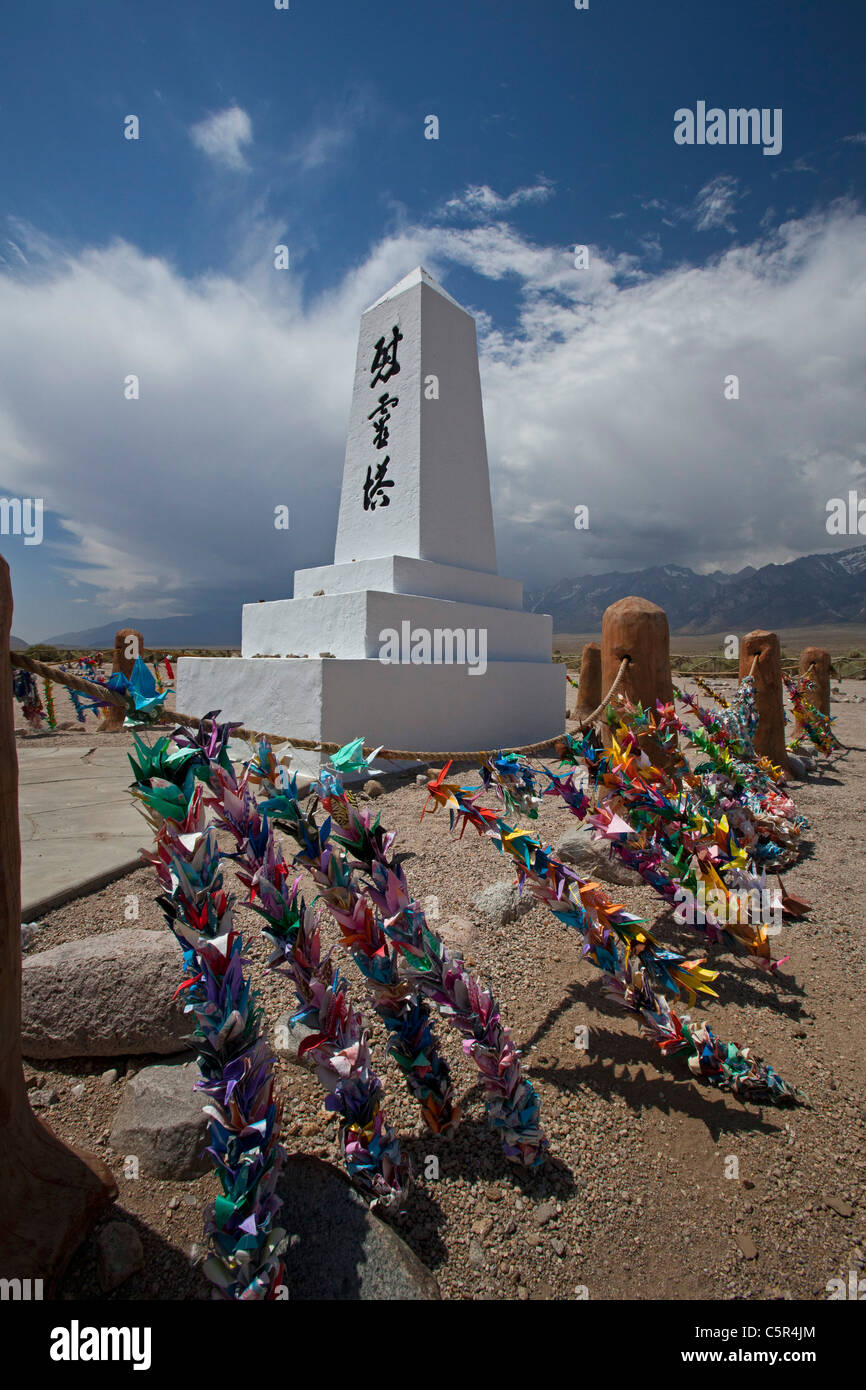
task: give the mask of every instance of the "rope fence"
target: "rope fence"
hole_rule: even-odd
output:
[[[561,730],[550,737],[535,743],[505,750],[501,748],[466,750],[414,750],[379,748],[366,744],[362,750],[366,756],[376,752],[379,758],[390,761],[414,761],[449,760],[457,762],[485,760],[506,751],[531,757],[555,745],[562,737]],[[126,698],[116,691],[20,653],[9,651],[10,665],[74,689],[103,703],[126,708]],[[234,730],[234,737],[255,745],[263,738],[274,746],[287,745],[300,750],[328,754],[339,751],[341,744],[300,738],[259,730],[254,730],[241,725]],[[603,716],[604,712],[621,685],[631,658],[625,655],[621,662],[615,678],[607,694],[592,713],[578,721],[581,730],[585,730]],[[159,715],[159,723],[184,725],[199,728],[216,726],[216,720],[189,715],[178,711],[162,710]],[[748,676],[753,678],[760,656],[758,652],[754,657]]]
[[[107,704],[126,707],[126,697],[108,688],[16,652],[9,652],[11,665],[77,690]],[[460,750],[420,750],[378,749],[378,757],[392,761],[421,761],[433,759],[460,761],[484,760],[505,751],[497,747],[492,749]],[[300,750],[334,754],[343,746],[339,743],[309,740],[238,726],[233,736],[254,744],[265,738],[275,747],[285,743]],[[216,720],[193,716],[177,711],[162,710],[159,721],[168,724],[181,724],[198,728],[215,726]],[[563,735],[560,729],[552,736],[536,743],[506,750],[519,754],[533,755],[553,746]],[[627,656],[622,662],[616,678],[607,698],[583,725],[593,722],[602,712],[618,688],[629,660]],[[377,751],[374,745],[364,745],[365,756]]]

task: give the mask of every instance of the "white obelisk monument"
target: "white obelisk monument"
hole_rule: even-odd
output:
[[[181,658],[177,673],[177,708],[196,716],[219,707],[222,719],[240,720],[248,727],[312,740],[342,743],[358,736],[391,749],[446,751],[518,746],[556,735],[565,725],[565,668],[552,662],[552,618],[523,612],[521,583],[498,576],[474,320],[419,266],[362,315],[335,551],[334,565],[295,572],[294,598],[243,606],[241,658]],[[318,771],[323,756],[298,750],[291,759],[301,771]]]

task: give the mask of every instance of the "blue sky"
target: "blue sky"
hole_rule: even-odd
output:
[[[500,569],[535,586],[572,574],[670,561],[728,569],[827,548],[825,501],[861,481],[866,432],[861,392],[866,351],[864,11],[851,3],[736,3],[715,7],[592,0],[586,12],[566,0],[441,0],[373,8],[342,0],[293,0],[287,12],[266,1],[18,5],[3,15],[0,97],[0,495],[45,497],[44,544],[0,537],[14,574],[17,631],[31,639],[108,620],[185,612],[290,594],[292,569],[331,559],[358,314],[421,260],[478,319]],[[709,106],[783,109],[783,143],[776,157],[755,146],[677,146],[673,112],[702,100]],[[280,500],[292,508],[292,531],[276,536],[266,520]],[[592,272],[575,273],[569,251],[578,242],[591,246]],[[742,399],[724,403],[719,385],[727,371],[741,375]],[[578,537],[570,520],[576,503],[590,505],[591,531]],[[123,377],[141,373],[142,400],[122,400]],[[291,272],[273,271],[274,244],[290,246]],[[138,115],[140,140],[123,139],[123,119]],[[424,117],[439,117],[440,140],[424,140]]]

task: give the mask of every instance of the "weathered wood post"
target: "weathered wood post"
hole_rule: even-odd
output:
[[[617,676],[623,657],[628,656],[630,660],[618,691],[634,704],[640,702],[645,709],[655,710],[657,701],[673,702],[673,688],[670,669],[670,637],[668,621],[664,609],[642,597],[628,596],[607,607],[602,619],[601,672],[602,698],[607,694]],[[645,735],[640,737],[640,745],[657,766],[669,768],[679,760],[676,739],[667,750],[662,748],[652,739]]]
[[[0,556],[0,653],[4,665],[0,681],[0,1279],[43,1279],[49,1292],[101,1209],[117,1197],[117,1189],[111,1172],[97,1157],[80,1153],[66,1146],[31,1111],[23,1077],[20,1036],[21,988],[20,847],[18,812],[18,771],[8,658],[13,602],[8,564]]]
[[[807,647],[802,650],[799,660],[799,674],[804,675],[812,666],[811,675],[812,690],[806,687],[804,694],[806,700],[828,717],[830,713],[830,690],[831,656],[827,650],[816,647]]]
[[[596,710],[602,700],[601,647],[598,642],[591,642],[584,645],[582,652],[577,697],[573,713],[574,719],[583,719]]]
[[[135,662],[143,653],[144,647],[142,634],[136,630],[125,628],[118,631],[115,636],[112,673],[120,672],[128,678],[131,674]],[[126,710],[119,706],[108,706],[103,712],[99,730],[104,731],[114,731],[123,728]]]
[[[746,636],[740,644],[739,677],[741,681],[749,674],[756,656],[758,660],[755,669],[755,699],[758,721],[754,741],[755,750],[758,755],[767,757],[785,772],[792,772],[785,744],[785,728],[780,643],[777,634],[757,629]]]

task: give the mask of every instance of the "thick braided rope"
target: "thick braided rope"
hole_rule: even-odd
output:
[[[12,665],[80,691],[108,704],[126,707],[125,697],[109,688],[76,676],[16,652],[10,652],[10,661]],[[418,761],[434,759],[461,761],[483,760],[504,750],[498,747],[492,749],[447,751],[441,750],[408,750],[378,749],[378,755],[381,759]],[[343,744],[303,739],[238,726],[233,732],[234,737],[256,744],[264,737],[273,745],[288,744],[299,749],[325,753],[338,752]],[[193,726],[197,728],[215,725],[214,719],[203,719],[176,711],[162,710],[160,716],[162,722]],[[560,730],[549,738],[533,744],[506,750],[531,755],[552,746],[562,736]],[[377,751],[373,745],[363,747],[363,753],[370,754]],[[608,698],[614,693],[615,685]]]
[[[597,719],[603,715],[610,701],[618,689],[624,676],[626,668],[632,659],[626,655],[622,660],[614,681],[607,695],[592,713],[578,721],[581,728],[585,729]],[[519,752],[524,750],[509,750]]]

